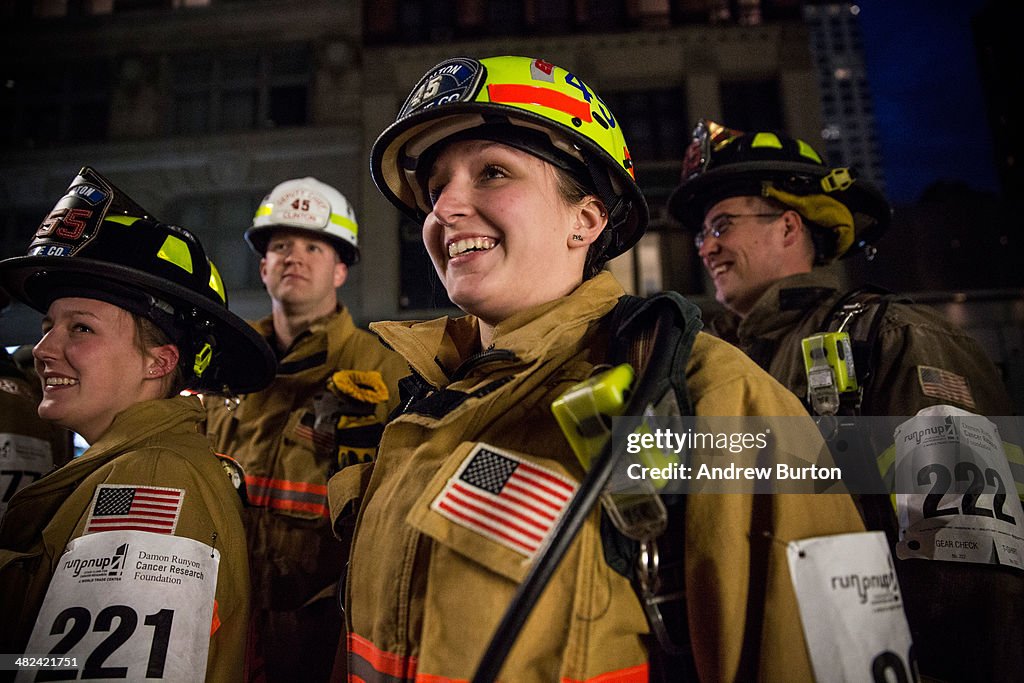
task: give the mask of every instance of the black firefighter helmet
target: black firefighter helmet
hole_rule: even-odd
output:
[[[272,381],[276,368],[275,356],[263,338],[243,320],[228,310],[226,293],[220,275],[196,237],[188,229],[159,222],[95,170],[85,166],[37,230],[26,255],[0,261],[0,285],[29,306],[45,313],[53,300],[63,297],[95,298],[151,320],[178,346],[186,387],[194,391],[246,393],[261,389]]]
[[[668,210],[687,230],[700,231],[706,212],[716,203],[732,196],[755,196],[770,197],[796,210],[822,232],[815,241],[821,263],[845,257],[860,251],[878,239],[888,227],[891,219],[891,206],[879,191],[848,168],[829,168],[810,144],[778,132],[768,131],[747,133],[730,129],[712,121],[700,120],[694,130],[692,140],[684,155],[681,183],[669,198]]]

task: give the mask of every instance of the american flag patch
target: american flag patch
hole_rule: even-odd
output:
[[[919,381],[923,394],[930,397],[957,403],[973,410],[976,406],[968,381],[965,377],[949,371],[930,366],[917,366]]]
[[[102,484],[97,486],[85,528],[84,534],[118,530],[134,530],[168,534],[174,533],[184,499],[184,489]]]
[[[308,421],[304,419],[294,429],[294,435],[298,438],[313,442],[315,451],[320,452],[332,453],[334,446],[334,432],[333,427],[329,432],[317,429],[305,422]],[[312,422],[312,414],[307,415],[310,419],[308,422]]]
[[[515,551],[532,558],[564,511],[577,488],[575,483],[554,471],[530,463],[518,457],[485,444],[478,444],[468,456],[431,505],[432,509],[459,525],[481,534]]]

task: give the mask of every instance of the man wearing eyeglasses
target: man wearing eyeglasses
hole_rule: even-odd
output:
[[[857,405],[845,404],[840,413],[871,415],[913,415],[926,406],[949,404],[983,415],[1012,415],[1013,407],[997,369],[977,342],[928,308],[882,297],[878,291],[843,292],[834,269],[819,268],[862,251],[873,252],[872,243],[889,227],[891,208],[881,193],[846,168],[829,169],[808,143],[774,132],[741,133],[712,122],[700,122],[684,162],[683,181],[670,198],[669,211],[694,235],[695,245],[716,289],[716,298],[732,315],[716,324],[715,332],[737,345],[816,411],[808,389],[801,339],[843,323],[855,343],[862,328],[875,325],[871,341],[875,348],[856,370],[865,380]]]
[[[808,143],[776,132],[743,133],[709,121],[699,122],[684,159],[682,181],[669,200],[669,212],[694,234],[695,246],[714,285],[717,299],[730,313],[713,325],[713,332],[736,345],[803,400],[812,414],[849,416],[913,416],[929,406],[949,406],[985,416],[1013,415],[1013,408],[998,371],[977,341],[928,308],[902,301],[870,287],[843,292],[836,271],[822,267],[859,252],[873,253],[872,244],[889,226],[891,210],[883,195],[846,168],[829,169]],[[930,680],[1013,680],[1023,668],[1024,573],[1004,564],[900,558],[896,565],[921,671]],[[868,527],[890,532],[890,542],[895,542],[897,518],[887,496],[864,496],[860,501]],[[827,341],[832,340],[836,368],[817,360],[828,357]],[[813,373],[818,368],[827,371],[824,381]]]

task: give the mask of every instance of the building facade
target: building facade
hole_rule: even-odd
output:
[[[363,262],[353,269],[343,294],[358,321],[415,316],[447,303],[419,243],[419,226],[404,224],[373,187],[367,172],[368,151],[378,133],[390,123],[412,84],[431,65],[451,55],[523,54],[539,56],[584,74],[622,121],[655,217],[653,229],[637,251],[612,265],[635,292],[672,288],[698,295],[705,289],[689,240],[673,231],[661,207],[678,177],[679,162],[692,124],[702,116],[727,121],[738,127],[785,127],[804,138],[821,139],[819,92],[806,29],[795,2],[605,0],[592,2],[453,0],[367,2],[319,0],[9,0],[0,6],[4,22],[15,29],[3,47],[4,79],[0,192],[6,201],[0,221],[0,255],[21,254],[34,229],[81,165],[93,165],[160,219],[178,223],[199,233],[225,278],[234,311],[249,318],[264,314],[267,304],[253,258],[241,237],[262,194],[285,178],[312,175],[341,189],[358,211]],[[37,331],[31,314],[16,307],[5,319],[7,343],[28,342]]]
[[[0,257],[22,254],[36,227],[82,165],[92,165],[160,219],[193,229],[208,247],[226,282],[232,309],[247,319],[266,315],[270,306],[258,277],[257,260],[241,238],[262,195],[283,179],[311,175],[338,188],[356,208],[363,261],[351,271],[342,295],[357,321],[432,316],[451,309],[419,240],[420,227],[403,220],[374,187],[368,173],[369,150],[423,71],[448,56],[514,54],[541,57],[577,72],[600,93],[623,126],[652,214],[652,227],[636,249],[609,264],[627,287],[638,294],[675,288],[711,312],[713,292],[691,244],[666,215],[663,204],[677,182],[681,157],[696,119],[710,118],[742,130],[781,128],[826,150],[830,163],[850,165],[883,184],[853,4],[788,0],[109,0],[0,0],[0,14],[9,35],[1,45],[0,131]],[[966,314],[966,326],[999,344],[989,349],[997,360],[1022,372],[1020,312],[1013,308],[996,323]],[[34,343],[40,316],[17,304],[3,316],[0,344]]]

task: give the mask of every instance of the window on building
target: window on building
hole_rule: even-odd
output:
[[[801,16],[801,5],[804,4],[801,0],[762,0],[761,7],[764,19],[767,21],[790,19],[799,19]]]
[[[130,11],[172,9],[172,0],[114,0],[114,12],[118,13]]]
[[[405,43],[442,42],[456,39],[466,21],[478,25],[479,19],[474,11],[467,12],[469,3],[465,0],[363,0],[364,38],[369,45],[393,42]]]
[[[394,39],[396,34],[397,6],[397,0],[363,0],[363,31],[365,40],[369,44],[375,44],[389,41]]]
[[[671,13],[673,22],[679,24],[707,22],[712,12],[713,3],[708,0],[671,0]]]
[[[760,0],[738,0],[737,5],[737,20],[740,25],[758,25],[762,23],[763,19],[761,8]]]
[[[113,76],[113,65],[105,60],[79,60],[63,64],[26,64],[10,68],[0,103],[3,109],[0,119],[4,124],[3,133],[15,148],[28,149],[50,148],[70,144],[105,141],[107,137]]]
[[[196,134],[304,125],[309,121],[312,62],[309,48],[303,45],[264,49],[254,49],[229,53],[204,53],[173,56],[170,68],[174,103],[171,111],[170,132],[180,134]]]
[[[576,21],[581,30],[589,32],[608,32],[621,31],[627,28],[627,22],[625,4],[624,0],[590,0],[582,8],[578,2]]]
[[[399,0],[397,7],[397,13],[396,18],[399,35],[406,37],[409,41],[417,41],[425,39],[427,32],[426,16],[428,9],[425,4],[416,0]]]
[[[632,157],[640,167],[646,162],[680,160],[693,124],[685,119],[687,109],[685,91],[680,87],[671,89],[605,93],[604,100],[621,125]]]
[[[574,26],[575,1],[570,0],[548,0],[535,2],[528,2],[526,8],[527,20],[536,33],[547,34],[557,34],[572,33]]]
[[[495,36],[570,34],[577,32],[603,32],[623,30],[639,22],[642,18],[654,16],[660,24],[668,25],[668,0],[513,0],[363,0],[364,38],[368,44],[440,42],[450,40],[472,40]],[[705,0],[688,0],[700,4]]]
[[[525,33],[525,9],[522,0],[484,0],[484,27],[487,35],[496,36],[508,36],[521,35]]]
[[[725,124],[732,128],[749,131],[785,128],[782,111],[782,103],[777,80],[757,80],[755,81],[728,81],[721,84],[722,113]]]

